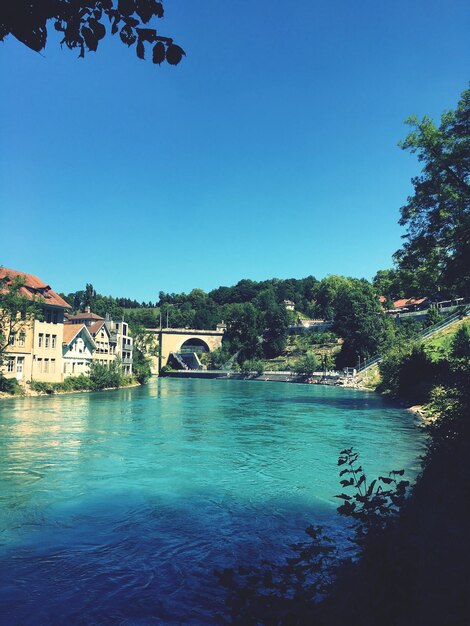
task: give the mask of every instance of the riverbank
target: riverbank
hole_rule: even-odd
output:
[[[374,389],[363,380],[356,377],[343,375],[336,373],[315,373],[307,378],[293,372],[287,371],[266,371],[259,375],[254,373],[248,376],[240,372],[236,372],[220,370],[175,370],[166,372],[163,377],[189,379],[193,378],[208,379],[245,380],[263,382],[278,382],[302,384],[314,384],[350,388],[365,391],[374,391]]]
[[[22,393],[12,394],[4,392],[0,392],[0,399],[17,399],[27,397],[56,396],[83,393],[89,393],[99,391],[111,391],[119,389],[126,389],[140,386],[139,382],[136,381],[131,383],[122,385],[118,387],[108,387],[101,389],[83,389],[75,390],[53,389],[50,391],[38,391],[31,389],[28,387],[22,387]]]

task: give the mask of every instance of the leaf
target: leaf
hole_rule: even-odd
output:
[[[396,475],[403,476],[405,472],[405,470],[403,469],[399,470],[392,471],[391,470],[390,475]]]
[[[157,2],[154,0],[153,5],[153,13],[159,18],[163,18],[164,14],[164,10],[163,6],[161,2]]]
[[[348,480],[344,480],[340,481],[341,486],[344,487],[350,486],[354,485],[354,479],[352,478]]]
[[[145,41],[152,43],[156,40],[156,32],[154,29],[142,28],[137,28],[136,30],[140,40]]]
[[[344,475],[345,474],[350,472],[350,469],[346,468],[347,469],[342,470],[339,474],[340,477]]]
[[[380,480],[386,484],[390,484],[394,481],[393,480],[392,478],[383,477],[379,477],[379,481]]]
[[[120,32],[120,37],[123,42],[124,43],[128,46],[132,45],[136,40],[137,38],[133,31],[131,27],[127,25],[124,25]]]
[[[98,21],[95,19],[89,18],[88,22],[91,28],[92,29],[97,40],[104,38],[106,31],[105,27]]]
[[[184,50],[179,46],[175,44],[170,44],[167,49],[166,54],[166,59],[169,64],[174,65],[179,64],[185,54]]]
[[[143,61],[145,58],[145,50],[143,42],[139,39],[139,40],[136,47],[136,51],[138,58],[142,59]]]
[[[356,488],[358,488],[364,483],[366,479],[364,474],[362,474],[358,481],[356,485]]]
[[[153,48],[153,63],[156,64],[161,64],[165,59],[165,47],[163,43],[161,42],[157,42]]]
[[[346,494],[343,493],[335,496],[334,497],[336,498],[348,500],[351,500],[352,498],[352,497]]]
[[[93,31],[89,28],[85,26],[84,25],[81,29],[81,33],[84,39],[85,43],[87,47],[90,51],[96,51],[97,49],[98,42],[94,35]]]

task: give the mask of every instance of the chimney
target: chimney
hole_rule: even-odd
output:
[[[91,311],[90,307],[88,304],[85,309],[86,314],[87,313],[90,313]]]

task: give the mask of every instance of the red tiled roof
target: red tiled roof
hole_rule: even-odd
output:
[[[15,278],[19,278],[23,280],[24,284],[19,290],[22,295],[31,300],[35,297],[41,298],[44,302],[46,304],[63,308],[70,308],[70,305],[55,292],[50,287],[50,286],[43,282],[36,276],[8,268],[0,267],[0,280],[6,279],[6,287],[8,290],[8,284],[12,282]]]
[[[78,334],[84,330],[89,337],[94,346],[95,345],[93,340],[88,329],[85,325],[64,324],[63,345],[69,345]]]
[[[97,321],[89,326],[88,325],[88,330],[92,336],[96,334],[101,328],[105,323],[104,324],[104,320],[100,320],[102,321]]]
[[[67,319],[72,321],[75,320],[104,320],[104,318],[94,313],[88,312],[83,312],[85,313],[81,313],[72,315],[67,315]]]
[[[407,298],[397,300],[393,303],[395,308],[402,308],[408,306],[413,306],[421,304],[428,299],[425,297],[423,298],[413,298],[405,299]]]

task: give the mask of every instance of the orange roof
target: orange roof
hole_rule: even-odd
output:
[[[8,268],[0,267],[0,280],[6,279],[6,287],[8,290],[8,285],[16,278],[21,278],[24,284],[19,290],[22,295],[31,300],[38,297],[43,300],[46,304],[63,308],[70,308],[70,305],[55,292],[47,284],[43,282],[36,276]]]
[[[84,325],[77,325],[68,324],[64,325],[63,344],[65,345],[69,345],[77,335],[84,330],[89,336],[90,341],[95,345],[93,339],[90,334],[86,326]]]
[[[104,324],[104,320],[100,320],[102,321],[97,321],[89,326],[88,325],[88,330],[92,336],[93,335],[96,334],[101,328]]]
[[[422,303],[428,299],[424,297],[425,298],[413,298],[405,299],[407,298],[397,300],[393,303],[395,308],[402,308],[408,306],[413,306],[418,305]]]
[[[67,315],[67,319],[72,321],[75,320],[104,320],[104,318],[94,313],[88,312],[83,312],[85,313],[81,313],[72,315]]]

